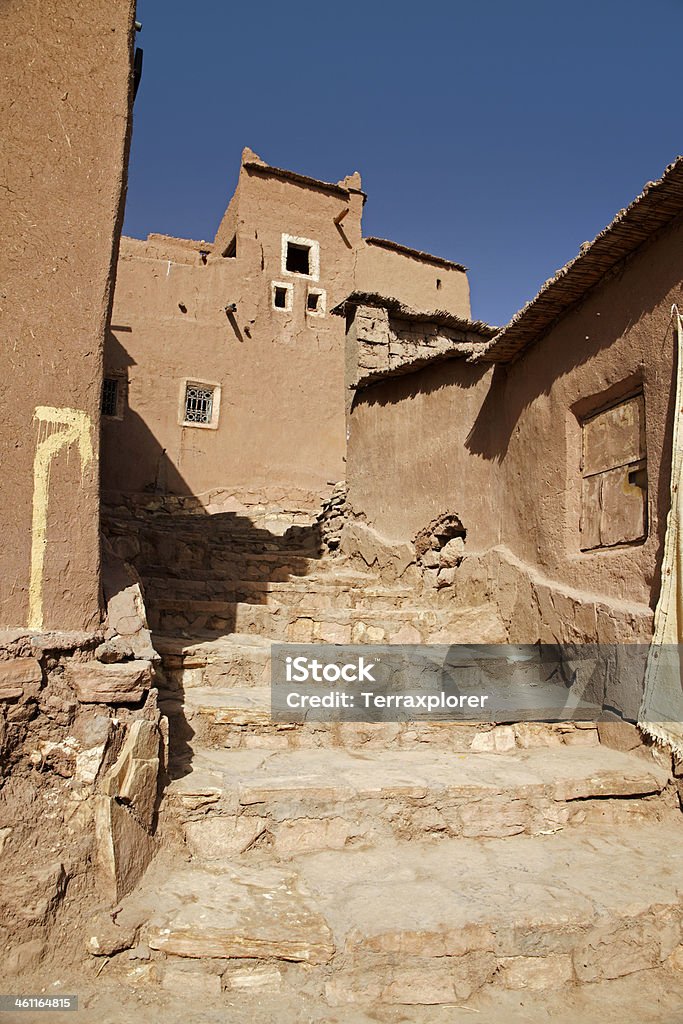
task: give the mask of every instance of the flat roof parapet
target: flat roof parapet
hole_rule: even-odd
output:
[[[302,174],[270,165],[255,159],[247,159],[241,165],[250,171],[268,177],[275,177],[301,185],[305,187],[312,188],[347,199],[353,192],[362,195],[365,201],[366,195],[362,189],[340,183],[327,182]]]
[[[364,239],[365,243],[374,246],[394,251],[434,265],[446,268],[459,270],[466,273],[468,268],[462,264],[419,250],[412,248],[397,242],[373,236]]]

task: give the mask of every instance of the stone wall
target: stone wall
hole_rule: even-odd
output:
[[[353,388],[391,375],[398,376],[439,360],[460,356],[471,356],[484,346],[485,340],[475,324],[469,324],[465,320],[460,326],[449,326],[447,322],[430,321],[427,314],[425,319],[412,321],[381,306],[373,306],[361,303],[354,308],[347,323],[347,386]],[[457,317],[445,318],[457,321]]]
[[[5,211],[0,266],[4,331],[0,359],[0,464],[0,508],[4,509],[0,558],[0,626],[27,626],[37,629],[90,629],[99,622],[99,437],[103,345],[112,292],[114,262],[121,220],[130,119],[134,0],[44,1],[17,0],[0,8],[5,60],[3,78],[3,202]]]
[[[7,951],[1,972],[4,978],[34,967],[57,951],[63,964],[76,949],[82,953],[86,930],[96,908],[112,904],[136,884],[155,852],[156,816],[166,758],[164,730],[157,706],[153,661],[134,657],[133,651],[110,631],[37,634],[17,630],[0,632],[0,847],[3,857],[4,879],[0,901],[0,940]]]

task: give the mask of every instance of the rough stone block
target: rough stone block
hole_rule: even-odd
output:
[[[576,976],[580,982],[594,982],[622,977],[635,972],[656,967],[659,963],[659,935],[656,923],[647,919],[604,924],[591,930],[585,941],[576,951],[573,958]]]
[[[94,956],[110,956],[127,949],[135,945],[140,922],[125,922],[121,924],[118,920],[114,920],[110,914],[105,912],[97,915],[90,927],[90,934],[86,944],[87,951]]]
[[[359,834],[363,830],[342,818],[305,818],[282,822],[275,838],[275,844],[278,855],[285,857],[307,852],[328,849],[342,849],[350,838]]]
[[[214,816],[195,821],[188,821],[185,825],[185,835],[188,846],[194,855],[209,860],[234,857],[243,853],[265,832],[266,822],[262,818],[243,815],[236,818],[232,816]]]
[[[346,1005],[355,1003],[395,1005],[434,1005],[456,1003],[468,999],[492,979],[496,971],[497,963],[496,957],[492,953],[476,951],[460,957],[444,957],[440,963],[405,966],[383,966],[337,974],[326,985],[326,999],[332,1005]]]
[[[134,655],[132,647],[126,640],[119,636],[115,636],[107,640],[95,649],[95,657],[100,661],[106,663],[116,663],[133,659]]]
[[[7,661],[0,661],[0,700],[12,700],[20,698],[24,693],[26,689],[33,688],[42,681],[42,672],[40,663],[36,658],[30,657],[26,658],[17,658]]]
[[[268,964],[245,967],[229,968],[223,976],[223,986],[227,992],[278,992],[282,986],[282,973],[277,966]]]
[[[213,973],[203,964],[169,963],[164,968],[161,983],[161,987],[165,990],[196,1006],[208,1000],[215,1000],[221,996],[221,980],[220,975]]]
[[[114,898],[119,899],[133,889],[148,866],[156,850],[156,842],[139,823],[128,809],[111,797],[99,794],[95,798],[95,823],[99,864],[113,891]]]
[[[501,753],[514,749],[516,746],[515,732],[512,726],[502,726],[485,732],[481,732],[474,736],[471,748],[473,752],[496,752]]]
[[[74,686],[78,700],[85,703],[128,704],[138,703],[152,684],[152,666],[150,661],[137,660],[118,664],[107,664],[97,661],[71,663],[68,668],[68,675]]]
[[[551,954],[546,956],[516,957],[505,958],[500,966],[498,977],[504,988],[515,990],[529,989],[534,991],[553,990],[573,980],[573,968],[571,956],[567,954]]]
[[[109,796],[116,797],[124,803],[131,805],[142,822],[147,826],[151,825],[156,804],[158,787],[160,736],[156,723],[145,720],[139,720],[132,723],[118,758],[104,781],[103,790]]]
[[[455,537],[449,541],[441,550],[439,554],[439,564],[441,568],[457,568],[462,560],[465,548],[463,537]]]

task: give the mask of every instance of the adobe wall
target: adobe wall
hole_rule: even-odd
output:
[[[469,283],[464,268],[424,254],[420,256],[388,247],[378,241],[365,239],[358,248],[356,270],[356,287],[358,291],[372,292],[385,296],[399,298],[406,305],[419,310],[446,310],[467,319],[471,314]]]
[[[111,339],[107,349],[107,371],[124,371],[128,378],[128,402],[122,419],[105,419],[103,434],[103,484],[105,491],[199,495],[223,488],[245,503],[288,500],[317,506],[331,484],[344,476],[344,324],[328,311],[348,294],[353,276],[353,251],[360,238],[361,192],[333,187],[327,192],[242,166],[237,192],[204,264],[197,251],[203,246],[153,238],[147,243],[125,239],[122,246]],[[222,387],[217,430],[182,425],[179,407],[187,378]],[[320,245],[320,268],[315,281],[282,271],[282,234],[311,239]],[[272,287],[277,281],[289,286],[288,309],[274,309]],[[320,314],[305,309],[309,287],[324,291]],[[236,257],[223,256],[231,231],[236,232]],[[350,210],[340,231],[333,220],[348,206]]]
[[[282,508],[293,510],[318,508],[334,483],[345,477],[346,434],[345,323],[329,312],[355,290],[378,291],[421,309],[445,308],[462,317],[469,316],[469,289],[464,267],[411,251],[362,240],[361,219],[364,198],[357,173],[333,185],[268,166],[249,149],[244,149],[238,185],[211,244],[151,235],[146,241],[123,239],[111,335],[106,351],[106,372],[121,379],[128,393],[119,417],[103,419],[103,488],[108,501],[122,495],[199,496],[204,507],[213,509]],[[220,388],[220,412],[213,430],[184,425],[180,407],[187,379]],[[289,272],[283,264],[283,235],[317,243],[320,263],[311,279]],[[273,287],[287,287],[286,308],[274,308]],[[309,290],[322,292],[317,313],[306,309]]]
[[[547,575],[571,586],[654,607],[659,590],[658,566],[661,560],[668,507],[676,343],[671,308],[683,298],[680,267],[683,263],[683,221],[679,221],[627,261],[617,274],[592,291],[578,308],[568,313],[539,343],[535,344],[505,370],[496,371],[490,395],[474,427],[468,448],[473,455],[502,463],[504,492],[514,498],[514,512],[506,528],[505,543],[520,560],[542,567]],[[645,407],[645,436],[648,482],[648,536],[643,542],[581,553],[579,541],[579,521],[581,509],[581,419],[636,387],[642,387]],[[496,421],[495,433],[486,427],[493,415]]]
[[[113,279],[114,256],[121,218],[129,126],[134,0],[73,2],[17,0],[0,8],[0,24],[5,52],[3,138],[4,219],[0,271],[5,328],[0,354],[0,401],[3,419],[0,434],[0,507],[4,510],[0,556],[0,626],[82,629],[99,622],[99,432],[103,345]]]
[[[500,542],[504,501],[500,492],[501,480],[495,464],[482,457],[473,457],[467,449],[467,437],[490,388],[493,371],[490,366],[469,365],[461,358],[434,365],[414,373],[373,384],[357,393],[350,418],[347,464],[349,506],[388,541],[396,543],[411,542],[419,530],[443,513],[456,512],[467,531],[467,549],[481,551]]]
[[[675,340],[670,307],[682,297],[683,225],[679,221],[629,260],[513,363],[494,367],[454,360],[361,389],[351,412],[348,462],[349,504],[357,521],[347,533],[346,550],[360,547],[354,531],[369,529],[392,545],[406,544],[439,513],[457,512],[466,530],[466,556],[460,572],[460,598],[469,601],[478,589],[499,602],[513,641],[592,640],[635,640],[648,638],[659,584],[658,574],[668,507]],[[640,387],[644,393],[649,527],[645,541],[582,552],[580,546],[582,419]]]

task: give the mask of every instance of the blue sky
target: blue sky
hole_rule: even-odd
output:
[[[474,316],[502,324],[591,238],[683,149],[679,42],[683,34],[683,0],[577,0],[564,4],[542,0],[459,0],[308,2],[138,0],[145,71],[135,107],[125,233],[141,237],[152,231],[211,240],[236,182],[241,150],[247,144],[268,162],[331,181],[359,169],[368,198],[364,214],[364,234],[384,236],[468,265]]]

